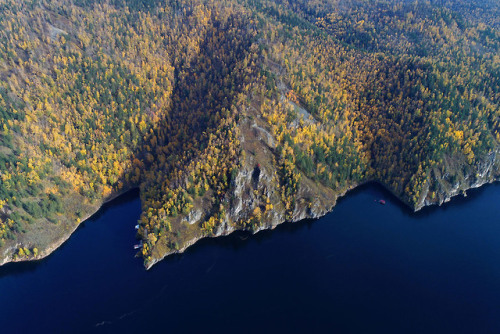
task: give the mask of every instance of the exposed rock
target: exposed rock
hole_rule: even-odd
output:
[[[200,221],[203,215],[203,211],[199,209],[193,208],[189,213],[183,220],[190,224],[192,224],[196,223]]]
[[[477,188],[485,184],[494,182],[498,180],[500,176],[500,149],[497,149],[489,153],[476,164],[472,166],[467,165],[462,161],[456,161],[452,159],[447,159],[446,164],[446,172],[442,174],[437,170],[433,170],[429,178],[419,202],[415,207],[416,212],[425,206],[434,205],[440,205],[450,201],[452,197],[462,194],[465,196],[468,189]]]

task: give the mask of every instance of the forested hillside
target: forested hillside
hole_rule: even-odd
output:
[[[379,181],[415,210],[429,204],[440,203],[465,190],[497,179],[500,174],[500,6],[496,1],[456,0],[439,1],[277,0],[152,0],[104,1],[90,0],[20,1],[0,0],[0,263],[43,257],[64,241],[81,222],[97,210],[104,202],[131,188],[140,187],[143,207],[138,236],[144,243],[140,253],[148,267],[169,253],[180,251],[202,237],[225,234],[237,229],[255,231],[287,221],[320,216],[332,208],[338,196],[366,181]]]

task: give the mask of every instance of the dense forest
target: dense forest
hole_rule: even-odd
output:
[[[0,0],[0,254],[9,260],[37,258],[67,236],[105,201],[131,188],[140,187],[143,208],[138,235],[142,242],[141,254],[147,266],[168,253],[179,251],[197,239],[236,229],[257,230],[278,211],[282,220],[295,221],[300,205],[312,209],[319,194],[341,194],[362,182],[379,181],[412,207],[440,202],[439,192],[482,175],[480,167],[498,155],[500,136],[500,6],[497,1],[457,0],[429,1],[287,0],[72,0]],[[487,172],[498,178],[498,165]],[[245,194],[244,210],[241,206],[242,190]]]

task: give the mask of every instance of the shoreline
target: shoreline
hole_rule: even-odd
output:
[[[102,201],[96,208],[96,209],[84,216],[79,223],[76,223],[67,233],[62,235],[62,237],[58,239],[43,250],[35,257],[15,259],[11,257],[7,256],[0,260],[0,266],[10,263],[26,262],[37,261],[44,259],[50,255],[67,241],[80,226],[86,221],[91,218],[98,213],[98,211],[102,209],[104,205],[128,193],[129,192],[140,188],[137,186],[133,187],[129,187],[116,193],[112,194],[107,198]],[[15,250],[21,244],[17,243],[14,246]],[[6,249],[8,250],[14,248],[11,247]]]
[[[289,222],[294,223],[306,220],[315,220],[320,219],[333,211],[337,204],[338,200],[343,198],[350,192],[355,191],[361,187],[374,184],[380,187],[396,198],[402,206],[408,209],[412,214],[416,214],[423,209],[428,208],[438,208],[447,203],[450,203],[452,199],[457,197],[463,193],[457,192],[449,195],[448,200],[441,202],[424,203],[424,201],[417,206],[410,205],[407,201],[404,200],[382,182],[375,180],[368,180],[347,188],[340,192],[338,196],[334,199],[331,208],[325,212],[317,216],[303,217],[290,221],[283,221],[279,223],[268,226],[264,224],[259,226],[256,230],[239,229],[232,226],[212,236],[204,236],[194,238],[188,241],[180,249],[165,254],[159,258],[152,259],[152,261],[145,266],[145,270],[150,270],[155,264],[170,256],[183,253],[189,248],[194,245],[199,241],[205,239],[215,239],[221,237],[228,236],[236,232],[247,232],[254,235],[262,231],[273,230],[280,225]],[[476,190],[484,186],[491,185],[500,182],[500,180],[496,179],[490,182],[486,181],[478,186],[472,186],[466,189],[468,190]]]
[[[309,219],[319,219],[331,212],[335,207],[338,200],[346,196],[350,192],[367,185],[374,184],[380,187],[392,195],[405,207],[409,209],[412,213],[416,213],[421,210],[428,207],[441,207],[443,204],[448,203],[454,198],[463,193],[461,192],[454,192],[449,194],[446,201],[429,203],[423,202],[417,206],[413,206],[399,196],[383,183],[377,180],[368,180],[349,187],[340,192],[339,195],[332,199],[332,203],[331,208],[318,215],[300,217],[291,221],[293,223]],[[70,238],[79,227],[83,223],[94,216],[103,206],[133,190],[140,189],[140,187],[134,186],[111,195],[100,203],[93,211],[85,216],[80,223],[76,224],[72,230],[65,234],[59,239],[41,252],[37,257],[14,259],[6,257],[0,261],[0,266],[10,263],[38,261],[47,257],[55,251]],[[271,226],[261,225],[254,231],[232,227],[221,231],[217,234],[212,236],[203,236],[193,238],[184,244],[180,249],[166,254],[160,258],[154,259],[144,267],[147,270],[151,269],[155,264],[172,255],[178,254],[182,253],[202,239],[210,239],[227,236],[239,231],[251,233],[253,235],[265,230],[273,230],[279,225],[286,223],[288,221],[282,221],[276,224],[272,224]],[[485,185],[494,184],[500,181],[497,179],[490,181],[486,180],[478,185],[471,185],[465,190],[471,190],[478,189]],[[20,244],[16,244],[16,247]]]

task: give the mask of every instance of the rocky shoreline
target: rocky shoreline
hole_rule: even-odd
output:
[[[255,205],[250,190],[256,186],[252,184],[252,161],[250,160],[239,172],[234,193],[239,196],[239,202],[232,206],[227,218],[211,237],[225,236],[240,230],[245,230],[254,234],[264,230],[272,229],[285,222],[285,209],[277,200],[279,190],[273,182],[272,170],[263,169],[259,176],[258,185],[255,189],[264,191],[268,197],[274,199],[275,208],[272,213],[263,218],[256,228],[252,229],[241,228],[231,223],[246,215]],[[461,172],[455,177],[456,183],[449,183],[450,175],[441,175],[434,170],[428,177],[428,182],[418,203],[413,208],[415,212],[427,206],[438,205],[448,202],[454,197],[466,193],[467,190],[479,187],[499,180],[500,172],[500,148],[488,154],[485,159],[473,166],[468,166],[467,172]],[[371,180],[355,184],[351,184],[336,192],[329,188],[324,187],[304,177],[297,198],[297,204],[294,209],[291,222],[295,222],[307,219],[318,219],[332,211],[338,199],[343,196],[349,191],[369,182],[375,182],[381,185],[408,206],[413,207],[401,195],[396,193],[384,184],[376,180]],[[40,260],[48,256],[64,243],[73,233],[81,223],[77,223],[72,226],[74,227],[44,249],[35,257],[14,259],[12,254],[21,244],[16,244],[4,250],[0,265],[11,262],[32,261]],[[149,269],[155,264],[170,255],[183,252],[199,240],[207,237],[206,235],[198,234],[182,243],[178,249],[160,254],[145,264],[146,269]],[[135,188],[130,187],[112,195],[98,205],[93,206],[93,210],[85,215],[81,222],[91,218],[105,204]],[[197,222],[202,217],[201,213],[192,215]],[[454,168],[455,171],[462,171],[464,168]],[[434,189],[435,197],[431,198],[432,189]],[[314,198],[312,202],[304,200]],[[196,222],[188,222],[192,224]]]
[[[492,183],[500,179],[500,150],[498,149],[491,153],[479,163],[471,168],[468,173],[459,176],[459,182],[447,188],[442,179],[438,179],[431,173],[428,177],[427,187],[416,206],[412,205],[401,196],[385,184],[377,180],[371,180],[347,186],[340,191],[334,193],[331,189],[316,185],[311,186],[313,181],[307,179],[301,183],[301,191],[298,195],[298,204],[295,208],[291,222],[295,222],[307,219],[317,219],[322,217],[333,210],[338,199],[344,196],[347,192],[365,184],[372,182],[379,184],[416,212],[427,206],[438,205],[448,202],[454,197],[464,193],[470,189],[477,188],[485,184]],[[256,229],[242,229],[236,227],[228,221],[236,221],[242,213],[241,210],[232,211],[226,222],[210,237],[216,237],[225,236],[239,230],[245,230],[253,234],[263,230],[273,229],[286,221],[283,208],[276,204],[277,208],[272,216],[262,221]],[[198,236],[183,243],[179,249],[170,251],[153,259],[145,265],[148,270],[155,264],[170,255],[184,252],[189,247],[207,236]],[[246,176],[246,182],[238,182],[236,191],[240,196],[245,192],[244,188],[250,188],[250,170],[248,166],[247,170],[240,171],[240,175]],[[265,187],[270,198],[272,195],[272,185],[260,181],[271,180],[270,175],[264,170],[260,178],[259,187]],[[437,196],[433,199],[428,196],[432,185],[440,181]],[[312,196],[316,199],[312,206],[300,200]],[[252,166],[251,161],[245,165]],[[461,170],[455,167],[455,171]],[[251,204],[252,200],[246,200]]]

